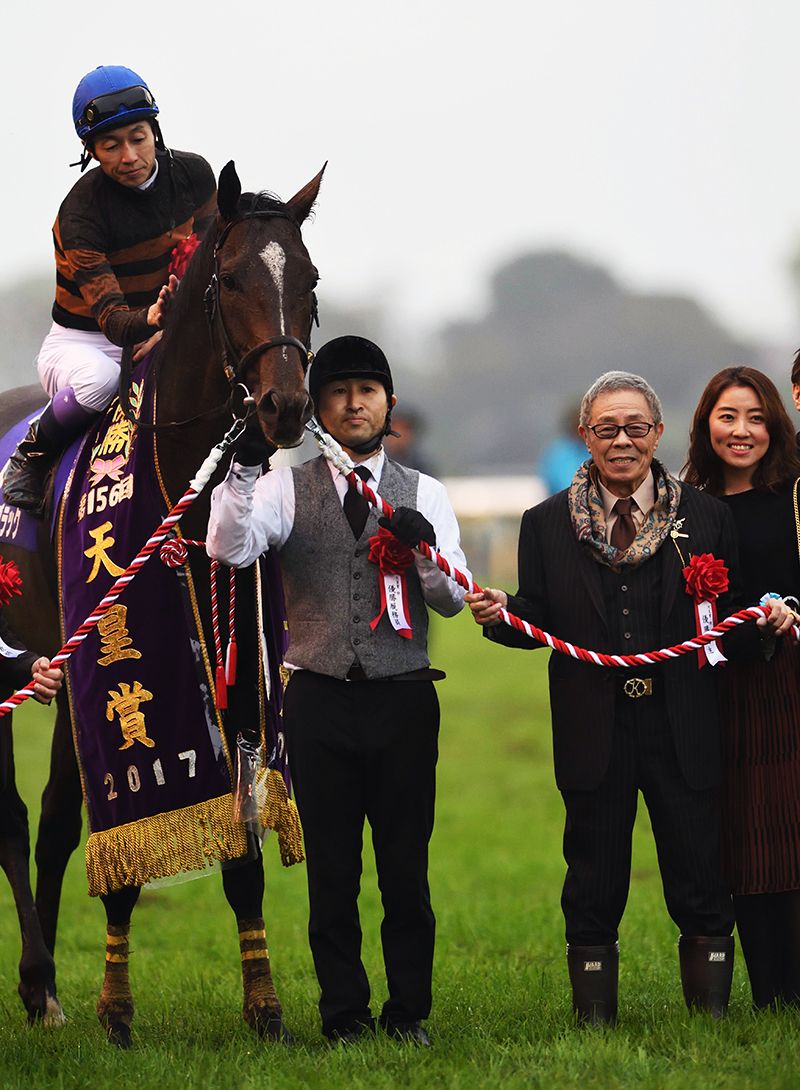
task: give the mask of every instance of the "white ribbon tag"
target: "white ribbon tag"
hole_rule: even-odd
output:
[[[13,648],[7,644],[0,638],[0,656],[7,658],[16,658],[26,653],[24,649]]]
[[[704,600],[696,604],[699,634],[704,634],[715,627],[716,619],[716,612],[711,601]],[[719,665],[728,661],[716,641],[712,641],[703,647],[708,663],[713,666]]]
[[[386,610],[394,630],[400,632],[410,632],[411,626],[406,614],[403,598],[403,576],[399,574],[383,574],[386,603]]]

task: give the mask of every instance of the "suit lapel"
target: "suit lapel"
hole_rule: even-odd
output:
[[[684,565],[675,543],[679,546],[685,562],[688,563],[691,545],[691,527],[687,525],[683,531],[690,536],[686,538],[673,539],[669,534],[663,543],[662,548],[664,550],[661,576],[662,590],[662,625],[669,616],[673,606],[676,594],[683,581],[682,570]],[[686,491],[683,487],[678,510],[678,520],[686,517],[686,506],[685,501]]]
[[[583,583],[594,606],[602,620],[604,627],[608,631],[606,609],[601,580],[601,565],[590,556],[587,549],[583,548],[576,540],[574,533],[570,533],[570,537],[573,547],[578,551],[577,563]]]

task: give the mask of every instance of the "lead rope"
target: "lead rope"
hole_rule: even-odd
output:
[[[237,665],[237,646],[235,616],[236,610],[236,573],[234,567],[229,570],[228,643],[224,658],[219,620],[218,596],[219,562],[212,559],[210,563],[210,594],[212,631],[215,648],[215,704],[218,710],[227,710],[227,689],[235,685]],[[171,537],[160,546],[160,558],[166,566],[175,569],[188,562],[188,545],[205,549],[206,541]]]
[[[604,667],[616,667],[648,665],[673,659],[697,650],[721,637],[726,632],[739,625],[768,614],[768,607],[759,605],[745,608],[717,623],[715,628],[671,647],[637,654],[615,655],[584,649],[552,635],[502,608],[499,615],[506,624],[554,650],[580,660]],[[357,489],[368,502],[388,519],[395,511],[390,504],[368,486],[355,471],[353,462],[334,438],[320,428],[313,416],[306,426],[320,446],[322,453],[347,479],[350,487]],[[470,593],[483,593],[484,589],[456,567],[434,547],[420,540],[415,547],[416,551],[430,560],[450,579]],[[800,624],[794,624],[791,630],[794,640],[800,640]]]

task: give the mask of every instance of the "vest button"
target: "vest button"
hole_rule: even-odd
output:
[[[627,585],[623,584],[622,586],[621,584],[621,591],[626,592],[628,589]]]
[[[621,611],[624,616],[628,616],[630,612],[629,608],[625,608]]]
[[[353,579],[360,579],[362,573],[357,571],[353,573]]]
[[[354,637],[353,641],[352,641],[354,645],[359,645],[361,641],[359,637]]]
[[[360,616],[355,614],[352,618],[352,622],[356,624],[360,622]]]
[[[624,634],[624,638],[627,640],[631,639],[631,633],[629,632],[625,632]]]
[[[359,592],[354,592],[352,598],[353,596],[353,600],[360,600],[360,596],[361,597]]]

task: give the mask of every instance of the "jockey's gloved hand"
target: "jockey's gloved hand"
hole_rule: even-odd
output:
[[[399,507],[394,510],[392,518],[382,517],[378,519],[379,525],[390,530],[399,541],[409,547],[414,547],[421,539],[434,548],[436,544],[436,536],[433,526],[421,513],[414,509],[406,507]]]
[[[249,419],[241,436],[235,446],[234,461],[244,466],[263,466],[275,452],[278,448],[269,442],[264,435],[256,418]]]

